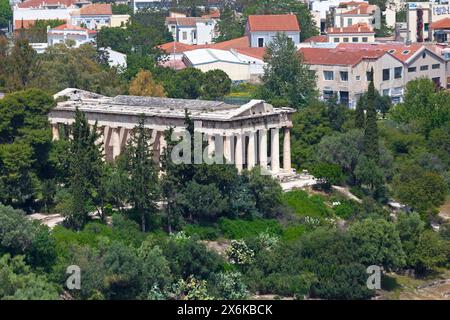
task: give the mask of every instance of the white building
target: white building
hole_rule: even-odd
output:
[[[201,45],[208,44],[212,43],[216,35],[215,28],[217,21],[216,19],[199,17],[166,17],[166,24],[173,37],[175,41],[186,44],[193,45]]]
[[[29,0],[16,4],[13,8],[13,25],[14,29],[22,28],[27,28],[34,24],[38,20],[53,20],[58,19],[70,23],[71,16],[71,12],[84,6],[89,4],[91,2],[75,0]]]
[[[62,43],[66,43],[69,41],[74,41],[74,47],[78,47],[83,44],[89,43],[93,44],[95,41],[96,31],[68,24],[65,24],[48,30],[47,35],[47,40],[49,46]]]
[[[296,16],[291,14],[285,14],[283,15],[249,15],[247,22],[245,32],[249,39],[250,47],[266,47],[278,33],[285,33],[296,45],[300,43],[300,27]]]
[[[183,56],[183,61],[187,67],[193,67],[205,72],[216,69],[224,71],[230,78],[234,82],[245,82],[258,81],[258,77],[262,75],[264,62],[258,57],[245,49],[226,50],[212,49],[206,48],[204,49],[198,49],[185,52]]]
[[[381,29],[381,12],[379,7],[375,5],[370,5],[364,2],[357,2],[354,1],[345,3],[346,2],[341,3],[339,8],[335,9],[334,16],[334,27],[347,27],[356,24],[361,23],[365,23],[371,26],[375,29]]]
[[[421,42],[433,40],[433,35],[431,25],[446,18],[450,18],[450,5],[448,0],[441,0],[434,2],[411,2],[407,3],[407,40],[414,42]]]
[[[104,26],[109,27],[111,24],[112,13],[112,9],[111,4],[96,4],[98,3],[84,6],[79,9],[71,11],[71,23],[74,25],[83,27],[94,30],[95,29],[99,29]]]
[[[161,0],[131,0],[130,3],[133,9],[134,14],[135,13],[141,10],[147,9],[150,8],[154,8],[160,6],[163,1]]]

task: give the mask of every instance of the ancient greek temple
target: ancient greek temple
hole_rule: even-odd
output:
[[[280,173],[291,173],[290,135],[293,109],[289,108],[275,108],[271,105],[261,100],[253,100],[241,106],[228,104],[218,101],[209,101],[131,96],[108,97],[77,89],[68,88],[56,94],[57,105],[49,115],[49,120],[52,126],[53,139],[60,139],[62,132],[69,132],[68,128],[74,121],[75,112],[77,108],[84,113],[90,125],[97,123],[97,127],[101,132],[105,160],[111,161],[122,152],[130,136],[131,130],[137,126],[140,116],[145,116],[145,127],[151,131],[151,143],[155,160],[159,160],[161,152],[166,145],[164,132],[172,127],[176,133],[186,132],[185,121],[185,109],[194,123],[194,131],[202,135],[206,142],[208,154],[222,154],[226,162],[235,164],[238,170],[250,169],[257,165],[276,175]],[[280,153],[280,144],[282,144],[282,152]]]

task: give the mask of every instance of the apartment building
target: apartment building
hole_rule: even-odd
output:
[[[378,44],[339,44],[338,48],[344,48],[347,50],[358,50],[363,49],[367,50],[380,49],[390,54],[403,64],[403,73],[404,85],[410,81],[422,77],[428,78],[435,82],[436,86],[447,88],[446,63],[445,59],[430,46],[426,46],[420,43],[414,43],[410,45],[402,43],[380,43]]]
[[[111,25],[112,13],[112,9],[111,4],[90,4],[78,9],[71,12],[71,23],[76,26],[80,26],[85,27],[89,29],[95,30],[105,26],[108,27]]]
[[[327,29],[327,37],[328,42],[337,43],[373,43],[375,40],[375,32],[371,26],[366,23],[359,23],[351,26],[336,28],[338,27],[332,27]]]
[[[175,41],[185,44],[192,45],[201,45],[208,44],[212,43],[216,35],[215,29],[217,21],[218,20],[210,17],[166,17],[166,25],[171,33]]]
[[[339,7],[334,10],[334,27],[346,27],[360,23],[365,23],[375,29],[381,29],[381,11],[379,7],[375,5],[370,5],[365,2],[360,2],[352,1],[350,2],[345,2],[341,3]]]
[[[89,43],[93,44],[95,41],[96,31],[68,24],[65,24],[48,30],[47,35],[47,42],[48,46],[63,43],[68,43],[68,41],[72,41],[74,47],[78,47],[83,44]]]
[[[370,70],[374,70],[373,78],[375,87],[378,91],[391,96],[394,102],[399,102],[403,94],[404,78],[404,72],[402,62],[383,50],[371,49],[349,50],[337,47],[338,48],[302,48],[298,51],[303,55],[304,62],[310,65],[310,68],[316,72],[317,84],[322,99],[329,99],[336,94],[340,103],[347,105],[351,108],[355,108],[357,102],[362,94],[367,91],[368,85],[371,79],[371,75]]]
[[[433,41],[433,34],[431,26],[433,23],[446,18],[450,18],[450,5],[448,0],[439,0],[431,2],[407,2],[407,40],[415,42]]]

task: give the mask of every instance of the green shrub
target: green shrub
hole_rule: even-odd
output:
[[[309,196],[305,191],[299,190],[295,190],[285,193],[283,196],[283,202],[288,206],[294,209],[294,212],[299,216],[308,216],[317,218],[330,216],[330,211],[325,204],[321,196],[315,195]]]
[[[208,226],[202,226],[190,224],[187,224],[183,229],[184,232],[189,236],[197,235],[201,240],[216,240],[219,236],[219,230],[216,228]]]
[[[282,231],[281,225],[274,219],[263,219],[245,220],[237,219],[233,220],[225,218],[221,218],[219,221],[219,228],[225,237],[231,239],[239,239],[253,237],[263,232],[266,232],[270,234],[274,234],[281,235]]]
[[[343,201],[345,202],[340,202],[342,203],[338,205],[333,208],[335,212],[336,215],[343,219],[348,219],[355,214],[356,210],[355,206],[350,202],[348,201]]]
[[[286,228],[283,232],[282,238],[284,241],[291,242],[298,240],[307,230],[306,226],[302,224],[296,224],[298,225],[293,225]]]

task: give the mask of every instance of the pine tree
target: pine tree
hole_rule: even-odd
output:
[[[156,213],[157,209],[156,203],[159,195],[158,174],[158,170],[153,160],[152,146],[149,142],[151,138],[148,129],[144,127],[145,118],[141,116],[137,127],[132,131],[131,136],[126,148],[125,153],[127,167],[130,179],[129,182],[129,200],[134,209],[141,216],[141,229],[145,233],[147,222],[146,217]]]
[[[366,114],[366,122],[364,136],[364,152],[367,158],[375,160],[378,164],[379,154],[378,132],[377,123],[377,114],[376,110],[375,105],[376,94],[372,76],[372,80],[369,84],[367,95]],[[373,76],[373,68],[372,70],[372,74]]]
[[[75,113],[75,121],[72,128],[72,136],[69,142],[69,158],[68,156],[70,202],[66,213],[68,224],[75,229],[80,230],[88,220],[88,215],[91,208],[96,205],[96,200],[101,179],[103,172],[103,166],[101,146],[97,144],[99,136],[97,132],[97,124],[91,129],[84,114],[77,109]]]
[[[360,129],[364,129],[365,125],[364,103],[364,95],[359,98],[359,99],[356,106],[355,125],[356,128]]]

